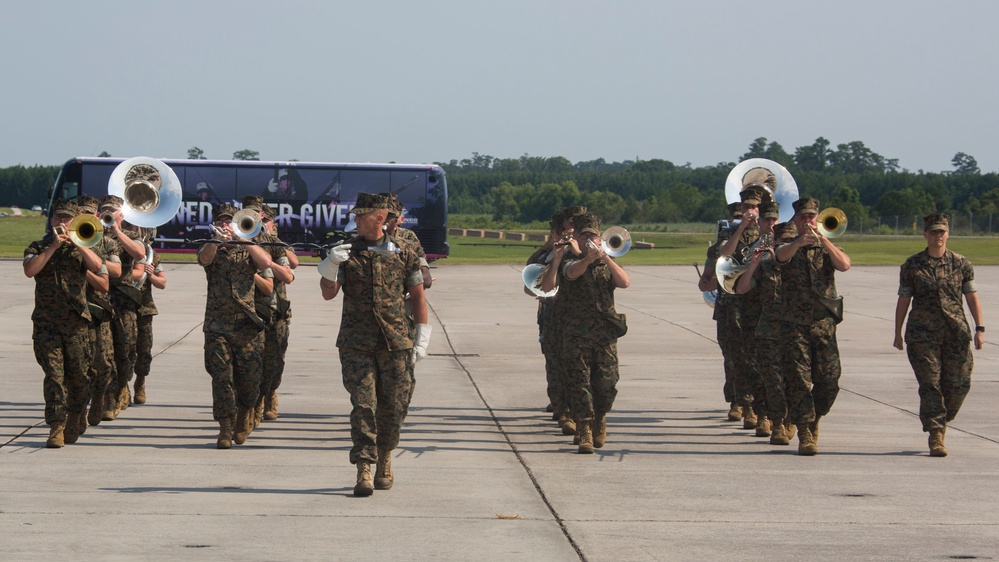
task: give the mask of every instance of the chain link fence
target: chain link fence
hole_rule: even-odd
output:
[[[862,235],[901,235],[922,236],[923,221],[921,216],[890,215],[889,216],[849,218],[849,229],[852,233]],[[999,217],[994,213],[969,214],[952,214],[950,224],[951,234],[957,236],[991,236],[999,234]]]

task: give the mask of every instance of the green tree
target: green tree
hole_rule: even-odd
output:
[[[807,171],[815,171],[820,172],[826,170],[831,151],[829,148],[830,142],[823,137],[818,137],[812,145],[797,148],[794,157],[794,162],[797,167]]]
[[[195,160],[206,160],[203,150],[196,146],[193,146],[187,150],[188,155],[188,159]]]
[[[233,160],[248,161],[260,161],[259,152],[253,150],[247,149],[243,149],[233,153]]]
[[[111,154],[106,151],[102,151],[98,156],[104,158],[111,157]]]
[[[958,174],[979,175],[980,171],[975,158],[963,152],[959,152],[952,158],[951,162],[955,169],[954,173]]]

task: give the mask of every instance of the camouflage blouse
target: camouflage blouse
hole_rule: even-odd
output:
[[[31,319],[36,323],[52,323],[57,324],[63,322],[68,311],[74,312],[86,320],[91,320],[87,298],[86,266],[82,256],[73,244],[62,244],[53,254],[42,270],[34,276],[35,285],[35,304]],[[54,239],[48,234],[45,238],[31,243],[24,251],[24,261],[37,258]],[[106,268],[102,267],[102,271],[106,274]]]
[[[781,317],[785,321],[800,325],[809,325],[813,323],[816,314],[826,311],[819,298],[836,299],[835,268],[827,252],[819,245],[800,247],[786,264],[781,265],[781,289],[780,293]]]
[[[583,274],[571,281],[565,274],[566,270],[578,260],[571,259],[563,262],[561,271],[562,277],[558,294],[562,299],[565,307],[560,320],[560,329],[564,337],[574,337],[594,341],[598,343],[610,343],[617,339],[612,336],[613,328],[606,315],[616,315],[614,296],[615,285],[608,265],[601,260],[591,263]]]
[[[946,327],[966,341],[970,341],[972,336],[964,311],[963,295],[976,292],[973,266],[967,258],[948,249],[941,258],[934,258],[925,250],[908,258],[901,268],[898,295],[912,297],[912,308],[906,325],[905,342],[936,340],[940,330]]]
[[[204,266],[208,283],[208,290],[203,331],[208,332],[228,333],[234,330],[236,326],[250,321],[262,327],[264,323],[255,312],[254,298],[255,294],[254,274],[259,271],[247,251],[240,246],[230,247],[220,246],[212,262]]]
[[[417,253],[405,243],[400,244],[394,237],[386,235],[376,246],[386,239],[399,246],[401,252],[391,255],[384,255],[368,250],[352,250],[347,261],[341,264],[338,271],[338,279],[343,295],[342,317],[336,347],[341,348],[346,347],[369,351],[385,349],[392,351],[411,349],[414,345],[412,337],[412,321],[406,316],[405,298],[406,288],[424,284]],[[355,236],[349,243],[362,243],[363,239]]]

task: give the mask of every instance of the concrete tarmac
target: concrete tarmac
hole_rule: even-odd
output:
[[[282,559],[380,560],[930,560],[999,558],[999,372],[996,330],[988,332],[985,350],[976,352],[972,391],[947,433],[948,458],[930,458],[919,421],[916,383],[904,353],[891,348],[898,267],[857,267],[836,277],[847,313],[838,333],[843,363],[842,389],[830,415],[823,419],[818,456],[798,457],[795,446],[775,446],[726,420],[721,362],[710,310],[702,301],[693,267],[631,267],[632,288],[617,292],[618,311],[628,314],[630,332],[619,343],[621,379],[604,449],[582,456],[547,415],[543,359],[537,342],[536,303],[523,294],[519,266],[437,266],[429,296],[433,331],[429,357],[417,366],[415,397],[393,462],[396,485],[369,498],[352,497],[355,469],[348,463],[350,402],[341,382],[335,341],[340,319],[340,300],[322,302],[315,267],[303,266],[290,290],[294,313],[278,420],[263,423],[244,445],[217,451],[209,377],[204,370],[202,325],[206,291],[204,272],[196,264],[166,264],[168,288],[157,293],[153,371],[147,382],[148,404],[128,407],[117,420],[90,427],[77,444],[46,450],[41,371],[33,357],[30,321],[34,283],[23,276],[19,261],[0,262],[0,361],[4,366],[0,385],[0,560]],[[975,270],[987,324],[999,310],[999,266]]]

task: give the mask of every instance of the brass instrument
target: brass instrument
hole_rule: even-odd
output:
[[[844,212],[840,208],[830,207],[821,211],[816,218],[817,229],[818,233],[825,237],[830,239],[835,238],[841,235],[846,231],[847,225],[847,218]]]
[[[89,248],[98,244],[103,236],[104,228],[99,220],[95,216],[88,213],[83,213],[76,216],[67,226],[66,231],[70,238],[76,246],[81,247]]]
[[[147,244],[145,257],[141,260],[133,265],[132,270],[132,286],[140,290],[142,286],[147,278],[148,274],[146,270],[146,265],[151,264],[153,260],[154,252],[150,245]]]
[[[257,211],[250,209],[244,209],[235,213],[232,219],[232,229],[235,236],[245,239],[251,239],[258,235],[262,229],[263,223],[262,219]]]
[[[704,301],[709,307],[714,308],[715,306],[718,295],[718,290],[713,290],[711,291],[702,291],[702,294]],[[695,261],[694,265],[699,281],[702,275],[697,263]]]
[[[606,229],[601,235],[601,245],[605,254],[612,257],[619,257],[624,255],[630,250],[631,244],[631,237],[629,232],[621,226],[614,226]]]
[[[727,203],[734,203],[741,202],[741,193],[745,188],[743,184],[743,178],[750,171],[756,168],[763,168],[772,173],[777,186],[770,194],[775,202],[780,203],[780,222],[788,222],[793,216],[793,202],[799,198],[798,189],[794,179],[785,167],[774,161],[762,158],[751,158],[737,164],[731,171],[727,177],[725,187],[725,192]],[[768,187],[764,186],[766,191],[771,191]]]
[[[747,271],[750,260],[755,253],[771,250],[774,246],[773,234],[763,234],[753,244],[742,249],[740,255],[741,259],[737,259],[727,256],[720,256],[717,261],[715,271],[719,289],[731,294],[736,294],[736,285],[741,276]]]
[[[543,264],[538,263],[532,264],[525,267],[522,273],[522,278],[526,288],[538,297],[547,298],[554,297],[558,291],[557,284],[552,290],[547,292],[542,289],[542,282],[545,274],[550,266],[550,264]]]
[[[113,213],[109,212],[105,212],[100,215],[100,221],[104,228],[109,228],[115,224],[115,218]]]
[[[171,221],[179,210],[182,202],[182,193],[180,180],[172,169],[161,161],[145,157],[134,157],[124,161],[117,166],[112,173],[108,185],[108,194],[120,197],[125,201],[121,212],[124,220],[133,225],[148,228],[156,227]]]

